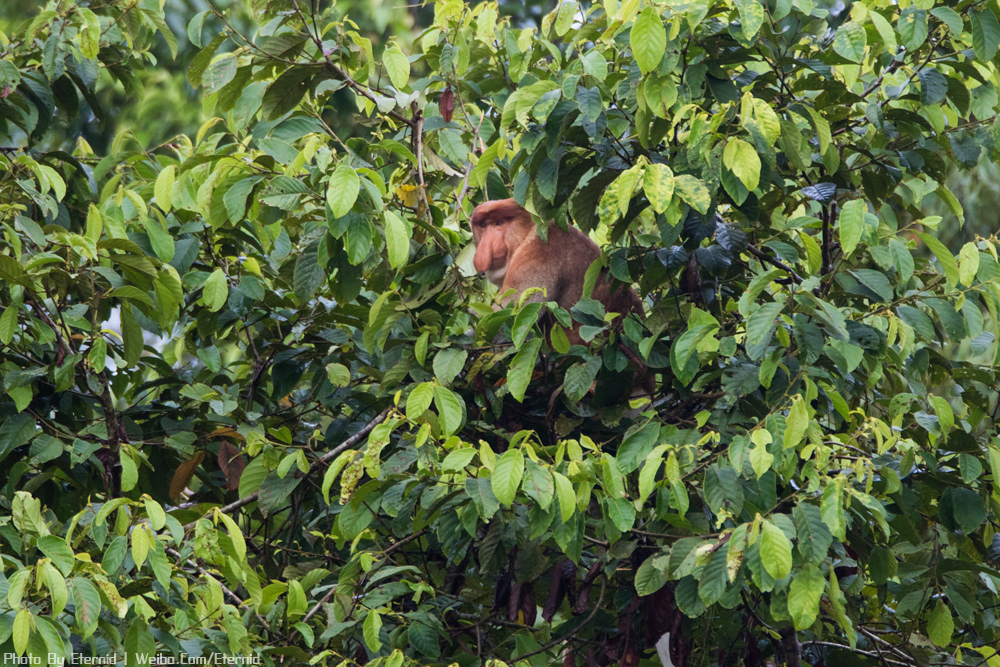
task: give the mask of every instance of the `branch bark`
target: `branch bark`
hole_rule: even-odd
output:
[[[797,283],[802,284],[803,278],[797,272],[784,262],[776,258],[773,258],[751,244],[747,244],[747,248],[748,252],[761,261],[769,263],[787,272]]]

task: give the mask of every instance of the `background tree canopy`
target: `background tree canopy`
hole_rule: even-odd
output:
[[[0,652],[23,655],[164,656],[255,655],[268,665],[750,665],[1000,666],[1000,450],[996,423],[1000,269],[995,231],[964,211],[997,215],[996,167],[1000,5],[991,1],[637,0],[558,4],[533,17],[532,4],[440,2],[411,8],[295,0],[199,7],[182,0],[50,1],[44,8],[10,5],[0,27],[0,427]],[[536,303],[494,311],[482,281],[470,274],[468,215],[479,201],[513,195],[545,224],[576,224],[602,243],[602,267],[641,293],[648,315],[615,331],[599,303],[585,298],[571,312]],[[656,399],[630,407],[626,388],[636,358],[658,373]],[[562,331],[576,319],[589,346],[569,346]],[[550,341],[536,325],[544,309],[557,321]]]

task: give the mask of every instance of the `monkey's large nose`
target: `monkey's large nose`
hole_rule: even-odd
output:
[[[484,253],[478,253],[478,251],[474,257],[473,265],[476,271],[479,275],[483,275],[490,268],[490,257]]]

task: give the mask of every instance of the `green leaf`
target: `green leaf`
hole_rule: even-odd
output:
[[[914,272],[914,262],[911,254],[908,248],[896,238],[889,241],[889,252],[896,270],[903,284],[909,281]]]
[[[226,34],[219,34],[206,46],[193,57],[187,71],[188,80],[192,87],[197,88],[201,86],[203,74],[214,56],[216,51],[219,47],[226,39]]]
[[[816,565],[809,563],[796,573],[791,582],[788,594],[788,611],[792,618],[796,630],[804,630],[810,628],[814,623],[818,615],[820,599],[827,583]]]
[[[760,542],[760,555],[765,569],[775,580],[779,580],[788,575],[791,569],[792,559],[791,544],[784,532],[769,520],[763,520]]]
[[[966,535],[971,535],[980,527],[987,518],[987,509],[981,497],[974,490],[963,487],[957,487],[952,490],[952,513],[957,524]]]
[[[981,10],[969,13],[971,23],[973,48],[977,58],[983,61],[990,61],[995,57],[1000,47],[1000,25],[995,14],[987,5]]]
[[[466,479],[465,486],[466,492],[472,500],[481,518],[484,522],[489,522],[499,509],[500,505],[491,487],[490,480],[482,478],[475,478],[471,477]]]
[[[947,77],[936,69],[928,68],[919,71],[918,76],[921,86],[921,100],[923,104],[928,105],[938,104],[945,100],[948,92],[948,81]]]
[[[946,24],[949,30],[956,37],[962,36],[964,29],[964,22],[961,15],[954,10],[948,7],[935,7],[929,11],[934,16]]]
[[[332,461],[324,474],[321,489],[325,502],[330,505],[329,492],[335,480],[342,470],[360,454],[355,450],[347,450],[340,454]],[[255,459],[246,467],[241,478],[240,494],[243,495],[243,480],[248,478],[248,473],[260,479],[256,479],[257,489],[267,474],[267,469],[262,465],[263,459]]]
[[[865,214],[867,210],[867,205],[864,200],[855,199],[843,204],[838,220],[839,234],[842,250],[845,256],[849,256],[857,246],[861,239],[865,228]]]
[[[887,303],[892,301],[893,295],[892,287],[887,277],[882,273],[878,271],[869,269],[857,269],[850,272],[859,282],[877,295],[882,301]]]
[[[761,164],[757,151],[748,143],[739,139],[731,139],[727,144],[723,154],[723,162],[740,180],[748,190],[754,190],[759,183]]]
[[[631,501],[625,498],[615,497],[609,497],[606,499],[608,516],[617,529],[623,533],[630,531],[634,525],[636,514],[635,508]]]
[[[293,579],[288,581],[288,587],[286,616],[290,621],[298,618],[306,612],[307,602],[305,591],[300,581]]]
[[[867,44],[867,36],[863,27],[853,21],[848,21],[837,29],[833,44],[834,51],[846,59],[858,63],[862,62]]]
[[[572,484],[565,476],[558,472],[554,471],[552,473],[555,485],[556,496],[559,502],[562,523],[568,522],[573,515],[576,509],[576,495]]]
[[[172,199],[171,194],[176,176],[176,169],[175,165],[168,165],[159,174],[155,182],[154,193],[157,205],[166,213],[170,212],[172,205]]]
[[[441,463],[442,472],[460,472],[475,457],[477,450],[470,447],[452,450],[444,459]]]
[[[150,664],[156,650],[156,645],[148,623],[145,619],[138,617],[131,623],[124,640],[124,646],[126,653],[126,664],[131,665]]]
[[[509,507],[512,503],[521,482],[524,471],[524,457],[520,450],[514,449],[507,451],[497,462],[491,477],[491,484],[494,494],[501,504]]]
[[[769,432],[763,429],[754,430],[753,436],[760,434],[768,436],[766,437],[752,437],[755,446],[749,450],[749,459],[752,467],[758,479],[764,475],[770,468],[774,460],[774,456],[767,451],[767,445],[771,438]]]
[[[463,425],[465,418],[465,404],[459,395],[445,387],[434,385],[434,402],[439,414],[439,419],[443,434],[447,436],[456,433]]]
[[[152,218],[146,218],[143,222],[143,226],[146,232],[154,252],[159,259],[166,263],[172,261],[175,251],[174,239],[168,230],[161,224]]]
[[[75,617],[78,624],[84,630],[83,639],[87,638],[96,629],[100,617],[101,601],[98,590],[87,578],[77,577],[70,581],[70,593],[75,609]]]
[[[365,620],[363,633],[365,638],[365,644],[373,653],[377,653],[382,650],[382,640],[378,638],[379,633],[382,629],[382,617],[377,610],[373,609],[369,613]]]
[[[639,474],[639,502],[644,504],[652,492],[656,483],[656,475],[663,461],[662,448],[665,446],[660,446],[646,459]]]
[[[833,537],[823,520],[819,508],[814,505],[806,503],[799,503],[793,510],[793,516],[795,521],[798,549],[806,558],[815,563],[821,563],[826,557]]]
[[[665,554],[650,556],[642,563],[636,571],[634,582],[635,588],[639,596],[646,596],[656,592],[664,586],[669,579],[666,568],[667,562],[667,558]]]
[[[796,448],[801,441],[809,425],[809,414],[803,399],[800,395],[794,397],[786,421],[786,426],[783,438],[783,448]]]
[[[222,268],[216,268],[209,276],[204,283],[202,297],[205,304],[211,312],[218,312],[225,304],[228,297],[228,285],[225,273],[223,272]]]
[[[557,36],[562,37],[569,31],[579,11],[579,4],[573,0],[569,0],[560,3],[556,15],[553,27]]]
[[[930,396],[929,399],[933,407],[939,423],[942,433],[947,433],[954,425],[954,415],[951,407],[949,403],[945,398],[938,396]]]
[[[99,17],[91,10],[84,8],[79,8],[78,11],[84,22],[80,30],[80,35],[81,41],[80,46],[81,54],[88,59],[93,60],[98,57],[100,46],[101,30]]]
[[[11,343],[14,335],[18,328],[18,315],[19,307],[16,303],[8,306],[0,317],[0,343],[7,345]]]
[[[844,489],[844,478],[839,476],[829,482],[823,492],[820,508],[821,517],[833,535],[842,541],[846,539],[846,523]]]
[[[40,550],[54,563],[65,576],[69,576],[72,572],[75,561],[74,552],[67,543],[65,539],[53,535],[50,535],[39,538],[37,545]]]
[[[14,650],[19,655],[23,655],[27,647],[29,639],[34,623],[34,618],[31,612],[26,608],[22,608],[17,614],[13,623],[12,633]]]
[[[587,394],[594,382],[601,365],[601,359],[596,357],[584,362],[576,363],[567,370],[564,379],[563,388],[567,398],[573,401],[579,401]]]
[[[542,303],[536,302],[527,304],[516,314],[511,330],[511,338],[515,348],[520,349],[538,321],[540,312],[542,307]]]
[[[237,523],[225,513],[217,510],[216,515],[224,524],[233,546],[235,552],[234,554],[239,562],[245,562],[247,550],[244,536]]]
[[[662,213],[666,211],[672,199],[674,191],[674,178],[673,173],[667,165],[657,163],[647,165],[643,174],[643,189],[646,197],[655,212]]]
[[[576,100],[582,114],[592,121],[596,121],[600,116],[603,110],[603,102],[599,87],[587,88],[581,87],[578,92]]]
[[[315,240],[303,249],[296,259],[293,274],[293,286],[295,295],[299,302],[304,304],[311,300],[318,289],[326,280],[324,267],[320,266],[318,258],[320,240]]]
[[[918,233],[919,237],[934,254],[941,266],[945,276],[948,287],[953,287],[960,282],[960,275],[957,260],[942,242],[932,235],[925,233]]]
[[[231,53],[226,53],[214,58],[210,64],[204,69],[202,80],[202,84],[209,94],[217,92],[235,77],[238,67],[238,61],[236,55]]]
[[[954,621],[950,610],[943,600],[939,599],[929,617],[927,623],[927,637],[936,645],[943,648],[948,647],[951,643],[954,630]]]
[[[347,165],[342,163],[336,169],[330,179],[327,192],[327,201],[335,218],[343,217],[351,210],[360,192],[360,179],[354,169]]]
[[[535,363],[541,344],[541,339],[533,338],[525,343],[512,360],[507,373],[507,383],[512,396],[519,402],[523,401],[525,393],[535,367]]]
[[[617,178],[615,184],[619,211],[623,217],[627,212],[637,184],[640,176],[640,169],[637,167],[632,167],[622,172]]]
[[[735,0],[735,4],[739,12],[743,39],[745,44],[754,39],[763,24],[765,16],[763,4],[757,0]]]
[[[405,265],[408,261],[410,248],[410,230],[400,217],[391,211],[385,210],[385,228],[388,259],[391,267],[397,269]]]
[[[674,184],[678,195],[689,205],[700,213],[706,214],[711,203],[711,195],[704,182],[693,176],[686,174],[682,174],[674,176]]]
[[[887,53],[894,54],[898,51],[898,44],[895,32],[890,23],[877,11],[869,10],[868,15],[883,41]]]
[[[751,345],[761,345],[767,342],[773,334],[779,316],[785,305],[777,302],[768,302],[760,306],[750,317],[747,322],[747,342]]]
[[[663,22],[654,5],[643,10],[636,19],[630,31],[630,45],[633,56],[642,73],[646,74],[657,69],[665,53],[667,38]]]
[[[442,350],[434,357],[433,366],[434,374],[441,384],[446,386],[450,385],[455,378],[462,370],[468,358],[468,351],[457,348],[447,348]]]
[[[49,562],[43,560],[40,564],[40,577],[48,590],[51,601],[51,610],[53,617],[57,617],[62,612],[66,605],[68,598],[68,593],[65,579],[55,567]]]
[[[699,596],[706,606],[710,606],[719,600],[725,591],[728,581],[728,550],[720,547],[710,556],[701,573],[698,590]]]
[[[897,27],[900,34],[903,39],[903,43],[907,50],[912,52],[919,48],[927,39],[928,33],[927,15],[925,10],[911,6],[901,12]]]
[[[394,87],[398,90],[403,90],[407,85],[410,74],[410,64],[408,58],[402,51],[397,44],[393,43],[383,52],[383,63]]]
[[[964,285],[971,286],[978,273],[980,262],[980,255],[976,245],[972,242],[967,242],[962,248],[958,256],[959,266],[959,282]],[[2,325],[0,325],[0,330],[2,330]],[[1,336],[3,331],[0,331]]]
[[[154,539],[147,529],[145,525],[141,524],[134,529],[131,534],[131,552],[137,568],[140,568],[144,562]]]
[[[657,444],[661,425],[655,421],[650,421],[638,428],[634,427],[629,430],[617,452],[616,458],[621,473],[628,474],[637,469],[640,463],[647,458]]]
[[[525,461],[526,467],[526,474],[523,481],[522,488],[527,496],[535,500],[542,510],[547,510],[551,504],[554,496],[554,483],[551,471],[529,458]]]
[[[121,322],[124,353],[124,359],[129,367],[135,366],[142,354],[144,345],[142,330],[137,322],[130,306],[123,304],[120,311],[120,318]]]

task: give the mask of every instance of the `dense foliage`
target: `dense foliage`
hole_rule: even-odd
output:
[[[180,48],[161,1],[51,2],[0,42],[0,460],[6,472],[0,503],[0,652],[22,654],[255,655],[266,664],[658,665],[654,643],[670,632],[663,660],[674,665],[1000,665],[1000,452],[996,440],[1000,266],[995,235],[946,246],[961,235],[923,207],[964,219],[962,203],[944,184],[946,173],[997,156],[1000,6],[990,2],[755,0],[561,2],[537,29],[512,23],[495,3],[436,2],[418,34],[380,43],[337,8],[314,2],[251,0],[249,16],[213,9],[186,18],[189,92],[171,86],[172,102],[143,108],[141,83]],[[648,315],[613,328],[599,303],[585,298],[571,312],[536,303],[493,311],[492,296],[470,270],[468,215],[478,201],[508,196],[524,203],[544,225],[576,224],[601,242],[608,273],[641,292]],[[630,377],[638,359],[658,373],[655,399],[628,404]],[[129,105],[123,129],[96,153],[84,130]],[[193,136],[156,136],[142,119],[169,127],[201,112],[207,118]],[[590,345],[569,347],[562,331],[574,318]],[[556,327],[544,337],[537,326],[541,309],[553,311]]]

